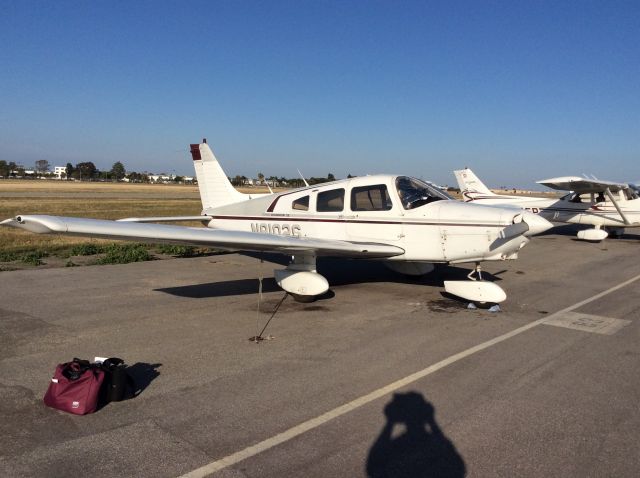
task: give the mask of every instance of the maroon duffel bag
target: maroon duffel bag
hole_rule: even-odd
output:
[[[94,412],[97,408],[99,393],[104,377],[104,372],[101,368],[94,366],[87,361],[74,358],[72,362],[65,363],[57,365],[55,372],[44,398],[44,402],[47,406],[70,413],[82,415]]]

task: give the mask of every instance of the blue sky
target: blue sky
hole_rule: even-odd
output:
[[[636,180],[640,178],[640,2],[636,1],[474,1],[466,2],[334,1],[202,1],[0,1],[0,159],[31,165],[38,159],[48,159],[52,165],[91,160],[104,170],[119,160],[129,169],[193,174],[187,145],[206,137],[228,174],[295,176],[297,167],[307,176],[387,173],[410,174],[444,184],[455,184],[452,170],[469,165],[491,186],[527,186],[550,176],[588,173],[607,180]]]

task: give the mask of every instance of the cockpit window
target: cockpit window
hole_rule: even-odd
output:
[[[398,194],[405,209],[413,209],[435,201],[453,199],[447,193],[424,182],[419,179],[401,176],[396,179],[396,186]]]
[[[630,188],[626,188],[628,189],[624,189],[624,193],[627,200],[631,200],[638,199],[639,197],[637,193],[634,189]]]

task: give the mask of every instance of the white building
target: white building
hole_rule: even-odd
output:
[[[173,174],[169,175],[165,174],[150,174],[148,176],[151,181],[151,182],[160,183],[165,183],[173,181],[175,177]]]
[[[53,172],[57,180],[58,179],[63,179],[63,176],[66,177],[66,166],[55,166]]]

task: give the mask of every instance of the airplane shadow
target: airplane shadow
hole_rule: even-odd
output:
[[[369,478],[433,477],[446,478],[464,477],[466,473],[466,464],[453,443],[446,437],[435,419],[435,408],[419,392],[408,392],[394,394],[393,399],[385,406],[384,411],[387,421],[370,449],[366,464],[366,473]],[[402,434],[394,434],[394,429],[399,426],[403,428]]]
[[[466,280],[470,269],[454,266],[436,266],[435,270],[423,276],[416,277],[404,275],[392,271],[379,261],[361,260],[353,260],[334,258],[318,258],[317,263],[318,270],[328,281],[332,287],[354,284],[386,282],[423,285],[437,287],[442,287],[443,280]],[[153,290],[176,296],[196,299],[218,297],[257,294],[260,281],[256,278],[251,278],[163,288]],[[262,288],[264,293],[282,291],[272,277],[264,277]],[[264,255],[258,256],[270,262],[287,264],[287,258],[282,256],[274,255]],[[493,275],[483,271],[483,278],[492,281],[501,281],[497,273]],[[330,291],[319,299],[331,299],[335,294]]]
[[[576,236],[578,231],[590,228],[591,226],[587,225],[571,224],[564,224],[554,223],[553,227],[541,233],[534,236],[534,241],[536,237],[557,236]]]
[[[256,294],[259,289],[259,282],[257,278],[252,279],[245,279],[198,284],[183,286],[154,289],[156,291],[165,293],[176,296],[196,299],[216,297]],[[273,278],[264,278],[262,287],[263,293],[281,291]]]

